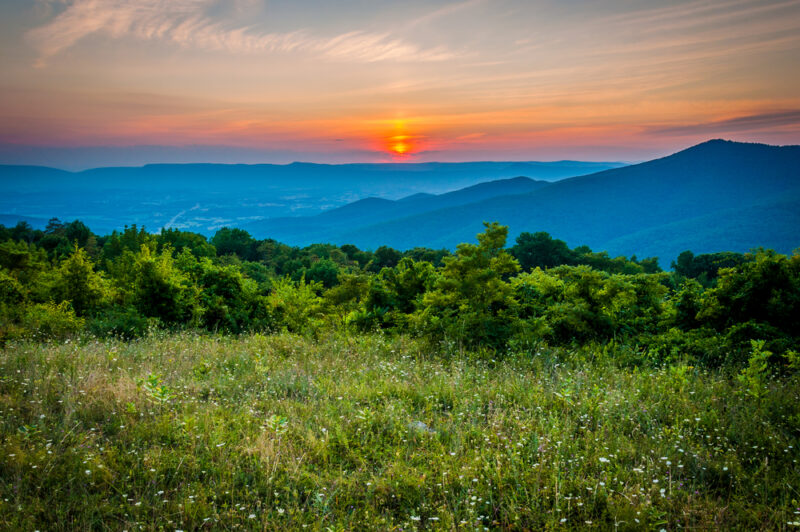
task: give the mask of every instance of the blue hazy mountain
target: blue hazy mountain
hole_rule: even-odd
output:
[[[482,221],[496,221],[509,226],[512,240],[521,232],[546,231],[574,246],[585,244],[597,250],[607,250],[613,255],[659,256],[665,264],[685,248],[700,252],[724,250],[744,251],[757,246],[771,247],[785,253],[800,245],[800,227],[797,214],[800,210],[800,146],[781,147],[713,140],[653,161],[562,180],[523,194],[506,195],[408,216],[393,216],[390,208],[382,221],[336,232],[333,243],[351,243],[368,249],[387,244],[402,250],[418,246],[454,248],[460,242],[472,241],[482,229]],[[257,237],[268,237],[273,235],[255,232]],[[315,239],[304,234],[302,240]]]
[[[224,225],[241,225],[263,218],[317,214],[328,209],[373,196],[396,199],[417,194],[439,194],[488,181],[524,175],[540,180],[550,181],[622,166],[622,163],[601,163],[562,161],[553,163],[530,162],[422,163],[418,164],[355,164],[333,165],[298,163],[286,165],[231,165],[209,164],[149,165],[143,167],[101,168],[77,172],[30,166],[0,166],[0,214],[46,218],[57,216],[63,220],[82,219],[96,232],[103,233],[135,223],[156,230],[165,226],[182,228],[209,234]]]
[[[282,242],[291,242],[298,245],[341,240],[342,235],[350,233],[355,227],[374,224],[390,219],[403,218],[432,211],[469,204],[500,196],[520,194],[535,191],[551,184],[550,182],[521,177],[487,182],[439,195],[420,193],[397,200],[391,200],[372,197],[363,199],[338,208],[326,211],[316,216],[276,218],[253,222],[242,227],[254,234],[263,234]]]

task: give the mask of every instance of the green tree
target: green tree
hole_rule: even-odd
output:
[[[747,261],[733,268],[720,269],[718,285],[708,291],[698,318],[703,322],[720,331],[737,324],[752,322],[768,325],[793,338],[800,337],[800,286],[800,255],[796,254],[790,258],[770,250],[761,250],[746,257]]]
[[[247,231],[237,228],[232,228],[226,227],[218,230],[212,238],[210,243],[216,248],[218,255],[236,255],[243,260],[256,260],[258,244]]]
[[[168,246],[179,253],[186,248],[196,257],[205,257],[212,258],[216,256],[217,252],[216,248],[208,242],[206,238],[201,234],[169,228],[171,229],[162,229],[161,233],[156,237],[159,251]]]
[[[306,270],[305,275],[309,281],[321,283],[324,288],[331,288],[337,284],[340,271],[336,263],[329,259],[322,259],[315,262]]]
[[[395,268],[383,268],[378,275],[371,278],[369,284],[367,297],[362,311],[351,316],[351,320],[363,329],[369,329],[377,325],[386,328],[391,327],[404,328],[408,325],[410,316],[416,311],[423,295],[434,286],[437,275],[435,270],[429,262],[416,262],[406,257],[401,260]]]
[[[133,304],[142,315],[159,319],[166,324],[194,323],[199,313],[197,302],[198,290],[187,275],[175,267],[170,248],[165,249],[159,254],[155,254],[144,244],[134,262],[135,272],[133,294]]]
[[[518,260],[520,265],[524,270],[529,271],[537,267],[545,269],[561,265],[574,263],[574,254],[563,240],[554,239],[546,232],[539,232],[532,234],[524,231],[517,237],[515,245],[510,249],[510,253]]]
[[[244,278],[239,268],[232,266],[216,266],[206,259],[202,263],[202,272],[199,279],[200,289],[200,301],[202,305],[202,324],[210,330],[221,330],[238,333],[248,329],[251,325],[259,300],[257,296],[257,286],[255,282]]]
[[[714,253],[695,255],[690,251],[683,251],[671,265],[676,274],[680,277],[691,278],[695,279],[705,287],[709,287],[715,285],[719,275],[719,270],[723,268],[734,268],[750,260],[744,255],[739,253],[729,252]]]
[[[392,248],[385,246],[381,246],[375,250],[373,257],[367,268],[369,271],[378,272],[383,268],[391,268],[397,265],[402,258],[402,254],[398,251]]]
[[[443,267],[434,289],[423,296],[421,311],[415,317],[415,322],[422,332],[432,340],[452,341],[469,347],[484,346],[499,348],[503,346],[514,332],[515,322],[513,314],[515,305],[512,286],[505,280],[519,270],[519,263],[504,249],[509,228],[494,223],[484,223],[485,231],[477,236],[479,245],[460,243],[454,256],[445,258]]]
[[[62,262],[59,268],[54,288],[54,293],[58,301],[69,301],[78,316],[83,316],[88,314],[100,305],[108,291],[107,283],[99,273],[95,272],[93,264],[84,249],[76,247],[73,253]]]
[[[135,223],[131,226],[125,226],[122,232],[114,230],[105,241],[101,255],[104,263],[111,262],[118,258],[125,252],[138,253],[142,246],[146,246],[151,252],[155,252],[157,248],[157,242],[155,236],[149,234],[144,227],[138,228]]]

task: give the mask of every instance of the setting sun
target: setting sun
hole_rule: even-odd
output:
[[[393,155],[400,156],[404,156],[409,155],[412,150],[411,138],[407,135],[397,135],[389,138],[389,150]]]
[[[407,145],[405,143],[399,142],[398,143],[392,146],[392,151],[399,155],[403,155],[407,153],[409,149]]]

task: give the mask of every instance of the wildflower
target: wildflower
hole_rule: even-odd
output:
[[[610,461],[610,460],[604,457],[600,457],[599,460],[602,463],[609,463]]]

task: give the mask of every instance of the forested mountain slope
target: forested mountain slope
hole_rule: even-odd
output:
[[[794,210],[800,209],[800,146],[781,147],[713,140],[658,160],[563,180],[527,193],[496,197],[464,205],[398,218],[387,215],[382,222],[353,228],[339,235],[334,241],[372,248],[383,245],[404,249],[419,246],[452,248],[479,230],[484,220],[496,220],[510,227],[512,238],[521,232],[546,231],[574,245],[582,243],[615,254],[655,255],[667,260],[673,258],[678,250],[691,249],[702,251],[707,248],[741,251],[757,246],[772,247],[785,253],[800,245]]]
[[[550,185],[550,183],[521,176],[514,178],[487,182],[439,195],[425,194],[416,194],[395,201],[371,197],[310,217],[287,217],[263,220],[247,224],[244,228],[256,235],[264,235],[282,242],[290,242],[296,245],[306,245],[318,242],[338,241],[353,228],[382,222],[388,219],[403,218],[437,210],[465,205],[496,197],[531,192]]]

